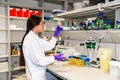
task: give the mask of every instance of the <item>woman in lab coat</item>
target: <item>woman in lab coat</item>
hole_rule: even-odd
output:
[[[45,31],[44,30],[44,23],[41,19],[41,18],[35,15],[33,15],[28,19],[27,24],[27,30],[25,35],[23,39],[23,46],[22,44],[23,53],[25,60],[26,72],[27,80],[46,80],[46,65],[53,63],[55,60],[56,59],[55,56],[45,56],[45,55],[44,51],[53,49],[56,43],[58,35],[59,35],[61,29],[58,25],[56,28],[55,33],[54,31],[54,36],[52,38],[49,42],[43,39],[38,37],[38,33],[41,32]]]

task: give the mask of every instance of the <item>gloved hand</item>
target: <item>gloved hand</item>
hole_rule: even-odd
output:
[[[62,29],[58,24],[54,33],[54,37],[58,37],[60,33],[60,32]]]
[[[64,59],[63,54],[56,54],[58,55],[54,55],[55,60],[62,61]]]

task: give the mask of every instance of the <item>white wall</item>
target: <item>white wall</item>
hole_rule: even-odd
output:
[[[54,4],[50,3],[46,3],[45,1],[44,5],[44,9],[47,10],[51,10],[58,9],[62,9],[62,5]]]

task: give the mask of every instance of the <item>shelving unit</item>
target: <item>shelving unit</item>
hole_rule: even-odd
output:
[[[58,14],[57,17],[70,18],[72,18],[84,16],[93,14],[97,14],[99,11],[98,7],[96,4],[95,6],[85,7],[87,8],[82,8],[70,11],[66,11],[68,12]],[[119,4],[120,6],[120,2],[114,1],[104,4],[101,4],[101,8],[105,9],[104,12],[108,12],[109,11],[114,10],[120,7]]]
[[[9,72],[8,67],[8,62],[3,62],[1,63],[0,64],[0,70],[1,68],[0,73],[2,73]]]
[[[6,58],[10,55],[1,55],[0,58]]]
[[[11,57],[19,57],[21,55],[11,55]]]
[[[23,8],[33,10],[42,11],[41,13],[43,12],[42,3],[41,3],[43,0],[23,0],[24,1],[20,0],[2,0],[2,3],[0,0],[0,25],[1,23],[0,28],[0,51],[1,49],[0,54],[0,80],[11,80],[11,77],[15,75],[11,74],[16,71],[23,70],[26,68],[23,66],[19,66],[19,63],[20,55],[11,55],[11,43],[21,43],[24,33],[25,35],[26,30],[26,26],[27,20],[29,18],[19,17],[13,17],[9,15],[10,11],[9,9],[12,7]],[[16,28],[11,28],[11,25],[16,25]],[[26,2],[29,4],[24,3],[25,2]],[[14,68],[12,68],[13,66],[14,64]],[[29,3],[28,3],[28,2],[26,1],[29,1]],[[37,6],[34,6],[35,5]]]
[[[23,66],[19,66],[21,67],[17,67],[12,70],[14,71],[24,69],[26,68]]]
[[[1,23],[0,28],[0,38],[1,36],[0,41],[0,80],[7,80],[10,78],[8,77],[10,72],[9,69],[9,61],[10,59],[9,54],[10,54],[9,51],[10,53],[9,48],[9,30],[8,23],[9,25],[8,20],[8,13],[7,15],[8,11],[8,5],[1,4],[1,1],[0,4],[0,25]]]
[[[27,20],[29,18],[25,18],[17,17],[10,17],[10,19],[23,19]]]

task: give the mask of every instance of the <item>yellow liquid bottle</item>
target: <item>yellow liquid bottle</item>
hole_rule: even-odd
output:
[[[99,49],[100,63],[100,69],[106,72],[110,71],[109,70],[109,66],[110,67],[109,63],[111,59],[112,54],[112,50],[109,48],[101,48]]]

